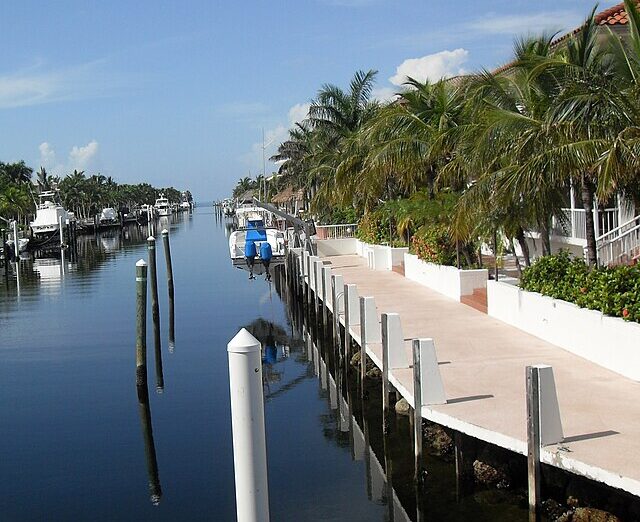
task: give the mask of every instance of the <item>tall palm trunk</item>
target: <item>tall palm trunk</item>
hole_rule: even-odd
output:
[[[550,226],[549,219],[545,218],[540,226],[540,231],[542,247],[542,251],[543,255],[551,255],[552,251],[551,252],[550,231]]]
[[[585,213],[586,236],[587,248],[587,262],[590,267],[597,267],[597,253],[595,232],[593,210],[594,187],[592,182],[587,176],[583,174],[582,179],[582,189],[581,193],[583,206]]]
[[[524,234],[522,227],[518,227],[516,234],[516,239],[520,245],[521,249],[524,259],[525,267],[529,267],[531,264],[529,247]]]

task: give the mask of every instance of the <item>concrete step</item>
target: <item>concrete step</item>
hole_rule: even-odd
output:
[[[461,303],[465,304],[481,312],[486,314],[488,312],[487,297],[487,293],[486,289],[475,289],[473,294],[465,296],[461,296]]]

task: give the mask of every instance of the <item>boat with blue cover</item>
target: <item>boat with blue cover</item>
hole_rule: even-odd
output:
[[[251,216],[244,221],[245,226],[231,233],[229,240],[230,255],[233,266],[250,271],[250,278],[264,274],[270,279],[271,268],[284,263],[286,251],[286,246],[283,232],[273,227],[266,226],[263,219],[258,216]]]

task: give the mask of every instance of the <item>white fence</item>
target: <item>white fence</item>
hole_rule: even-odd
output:
[[[569,237],[586,240],[586,217],[584,209],[577,209],[565,208],[561,210],[566,218],[562,219],[553,218],[552,223],[552,233],[558,236]],[[619,208],[608,208],[594,211],[594,223],[596,236],[607,233],[619,226]]]
[[[324,225],[316,225],[316,237],[318,240],[325,239],[338,239],[355,237],[358,225],[355,223],[350,224]]]
[[[604,266],[631,262],[634,258],[640,254],[640,216],[637,216],[620,226],[613,229],[597,238],[597,249],[598,261]]]

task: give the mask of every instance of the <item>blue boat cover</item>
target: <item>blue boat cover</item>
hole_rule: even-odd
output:
[[[245,242],[244,253],[245,257],[248,258],[252,258],[256,256],[256,246],[254,241],[249,240]]]
[[[266,231],[264,228],[264,222],[261,220],[252,220],[248,222],[247,230],[245,238],[246,242],[253,241],[267,241],[267,236]]]
[[[271,345],[267,345],[265,348],[265,352],[263,358],[263,363],[271,364],[275,364],[277,361],[277,349],[275,346]]]
[[[260,258],[265,261],[267,261],[271,260],[272,256],[272,250],[271,245],[267,242],[266,241],[260,244]]]

